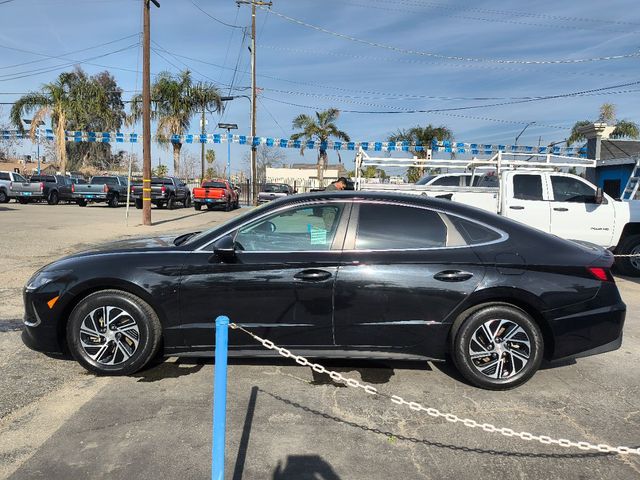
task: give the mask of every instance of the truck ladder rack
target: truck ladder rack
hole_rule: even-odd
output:
[[[635,199],[639,189],[640,183],[640,156],[636,162],[625,188],[621,196],[621,200],[625,201],[629,201]]]

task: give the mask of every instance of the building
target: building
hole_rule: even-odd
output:
[[[266,167],[265,174],[267,183],[281,183],[290,185],[299,192],[306,192],[312,189],[324,188],[330,183],[335,181],[340,177],[346,177],[347,173],[344,165],[340,164],[328,165],[324,171],[324,180],[323,185],[319,184],[317,173],[317,165],[313,164],[294,164],[289,167]]]
[[[640,158],[640,141],[632,140],[613,140],[609,138],[615,127],[602,123],[593,123],[581,129],[587,140],[587,157],[596,160],[596,168],[591,172],[587,172],[586,178],[614,198],[620,198],[636,164]]]

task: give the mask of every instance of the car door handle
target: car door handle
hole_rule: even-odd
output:
[[[322,281],[331,278],[332,274],[328,271],[316,269],[305,270],[301,271],[294,275],[295,279],[306,281]]]
[[[458,282],[465,281],[473,277],[473,273],[463,271],[455,270],[446,270],[435,274],[433,278],[440,281],[451,282]]]
[[[523,206],[511,206],[508,208],[512,209],[517,210],[524,210],[525,207]]]
[[[568,211],[568,208],[560,207],[554,207],[553,210],[556,211],[563,212]]]

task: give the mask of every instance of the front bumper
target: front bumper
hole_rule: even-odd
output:
[[[51,308],[46,304],[50,299],[56,296],[56,292],[49,291],[39,293],[25,290],[23,292],[23,298],[25,310],[23,319],[24,327],[21,336],[23,343],[30,349],[42,352],[49,353],[60,354],[64,352],[64,348],[61,338],[61,330],[59,327],[58,317],[62,312],[63,306],[60,300]]]
[[[621,299],[614,283],[606,282],[596,296],[588,301],[575,305],[545,312],[552,333],[553,343],[547,350],[549,360],[554,361],[588,356],[602,353],[618,349],[622,345],[623,329],[626,313],[626,306]]]

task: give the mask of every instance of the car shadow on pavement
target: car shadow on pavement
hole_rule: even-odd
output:
[[[629,282],[634,282],[632,283],[640,284],[640,277],[634,277],[622,275],[618,274],[620,273],[615,273],[615,278],[619,278]]]
[[[174,360],[168,358],[163,361],[156,361],[152,367],[136,372],[130,376],[138,378],[138,382],[154,382],[172,378],[177,378],[195,373],[201,370],[207,361],[198,361],[198,359],[178,358]]]
[[[606,452],[580,453],[551,453],[523,452],[469,447],[462,445],[450,444],[424,439],[418,438],[365,425],[314,409],[290,399],[281,396],[275,393],[267,391],[263,389],[258,389],[259,393],[266,395],[289,406],[303,411],[309,414],[316,415],[328,420],[355,428],[369,433],[373,433],[387,437],[391,442],[400,441],[409,442],[435,448],[467,453],[473,453],[497,456],[527,458],[564,459],[575,459],[605,457],[615,457],[616,453]]]

